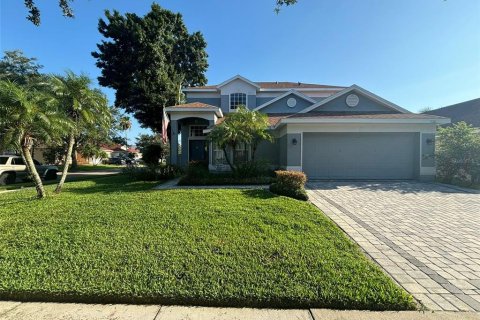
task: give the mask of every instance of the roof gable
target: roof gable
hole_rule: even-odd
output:
[[[220,88],[236,80],[240,80],[249,84],[259,89],[260,89],[260,86],[257,84],[251,81],[240,75],[237,75],[223,82],[216,86],[218,88]]]
[[[265,109],[264,112],[270,112],[266,110],[272,108],[268,108],[274,106],[274,104],[277,104],[283,100],[285,100],[285,106],[287,100],[290,96],[292,97],[296,97],[301,99],[304,101],[303,106],[310,105],[316,103],[316,100],[313,99],[304,94],[292,89],[277,97],[255,108],[254,110],[258,111],[259,110]],[[283,110],[279,110],[276,112],[293,112],[301,110],[299,106],[295,106],[291,108],[287,107],[287,109],[282,108]]]
[[[365,98],[368,98],[368,100],[372,101],[381,106],[382,106],[391,112],[410,113],[411,112],[366,90],[356,85],[353,85],[349,87],[334,94],[329,97],[310,106],[299,112],[301,113],[305,113],[314,111],[318,112],[326,109],[326,106],[330,103],[333,110],[326,110],[329,111],[338,111],[339,106],[332,106],[332,104],[335,104],[334,99],[337,103],[341,97],[345,97],[349,94],[354,93],[359,94]],[[381,109],[377,108],[377,110],[367,110],[366,106],[360,106],[366,109],[362,111],[386,111]],[[357,109],[348,107],[347,112],[348,110],[355,111],[359,109]]]

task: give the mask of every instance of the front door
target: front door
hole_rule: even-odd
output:
[[[206,140],[190,140],[189,143],[189,161],[207,161],[207,149]]]

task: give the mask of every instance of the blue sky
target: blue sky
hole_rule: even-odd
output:
[[[185,22],[190,31],[201,31],[206,38],[210,65],[207,75],[210,84],[220,83],[238,73],[254,81],[296,81],[338,85],[357,84],[414,112],[426,106],[435,108],[480,97],[480,0],[300,0],[296,6],[283,8],[277,16],[273,11],[275,0],[205,0],[199,1],[183,0],[157,1],[164,7],[183,14]],[[42,24],[37,28],[25,19],[27,13],[21,0],[0,0],[0,40],[1,50],[22,49],[27,56],[37,57],[46,72],[60,73],[67,69],[86,73],[96,80],[99,73],[91,54],[100,38],[96,25],[105,9],[116,9],[122,12],[134,12],[143,16],[149,9],[152,1],[136,0],[74,0],[75,19],[64,18],[54,0],[36,0],[42,12]],[[135,122],[128,136],[132,138],[145,131]],[[103,88],[113,104],[113,91]]]

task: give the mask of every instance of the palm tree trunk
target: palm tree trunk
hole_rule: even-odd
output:
[[[228,165],[229,165],[233,173],[234,171],[235,173],[235,168],[232,163],[230,159],[229,158],[228,153],[226,148],[222,148]]]
[[[36,190],[37,192],[37,198],[44,198],[46,197],[46,193],[41,179],[36,169],[32,156],[30,152],[30,148],[26,145],[22,145],[21,152],[22,150],[22,155],[25,160],[25,162],[28,171],[32,177],[34,181]]]
[[[78,144],[76,139],[75,142],[73,146],[72,153],[72,163],[71,167],[72,169],[77,168],[78,164],[77,154],[77,150]]]
[[[55,193],[60,193],[68,173],[69,166],[71,162],[71,158],[73,149],[73,146],[75,142],[75,137],[73,132],[72,132],[69,137],[68,145],[66,155],[65,153],[64,165],[61,178],[55,190]]]

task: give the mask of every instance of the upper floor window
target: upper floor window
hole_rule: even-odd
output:
[[[244,93],[234,93],[230,94],[230,110],[235,110],[240,105],[242,105],[246,106],[247,104],[247,95]]]

